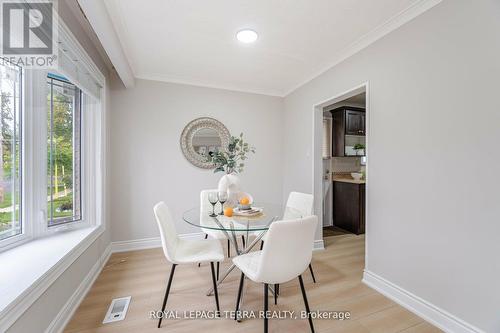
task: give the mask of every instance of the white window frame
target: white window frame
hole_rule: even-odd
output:
[[[86,216],[89,202],[86,197],[89,192],[87,186],[90,183],[85,180],[92,176],[92,166],[86,161],[90,155],[90,151],[86,151],[89,145],[87,141],[91,136],[86,127],[92,126],[91,122],[86,121],[91,118],[86,114],[83,99],[84,94],[82,91],[81,116],[81,129],[80,138],[81,144],[80,151],[81,149],[80,177],[81,219],[57,225],[49,226],[48,214],[47,191],[47,140],[48,130],[47,126],[42,126],[43,128],[39,142],[41,142],[43,147],[38,147],[45,152],[42,160],[38,161],[39,168],[35,169],[40,171],[37,174],[39,178],[43,180],[40,190],[40,197],[41,205],[39,209],[41,217],[40,222],[40,227],[38,231],[39,236],[43,236],[63,230],[69,230],[77,228],[83,228],[91,226],[95,223]],[[48,87],[47,82],[48,72],[40,72],[35,75],[43,75],[44,84],[43,103],[47,106]],[[46,106],[43,111],[39,113],[46,125],[49,110]],[[56,71],[50,71],[51,73],[63,76],[63,74]],[[40,81],[43,79],[40,76]],[[43,102],[40,99],[39,103]]]
[[[64,52],[70,52],[72,59],[77,57],[77,63],[85,69],[87,74],[94,79],[100,87],[100,99],[95,98],[86,93],[79,85],[68,77],[69,81],[82,90],[81,119],[82,124],[81,137],[81,220],[53,226],[49,226],[47,216],[47,125],[47,101],[48,89],[47,80],[48,70],[25,69],[22,73],[22,166],[22,209],[20,213],[22,217],[22,234],[10,237],[0,241],[0,252],[2,252],[36,238],[43,237],[65,230],[93,227],[99,228],[98,233],[102,233],[105,227],[104,222],[104,162],[105,135],[102,131],[105,125],[105,78],[66,27],[60,20],[60,26],[59,36],[64,46]],[[49,72],[67,77],[63,70],[59,71],[50,70]]]
[[[84,130],[87,126],[86,121],[89,117],[84,115],[84,105],[83,100],[84,92],[79,87],[75,85],[81,91],[80,110],[80,153],[80,213],[81,217],[79,220],[75,220],[49,226],[48,212],[49,210],[48,203],[43,212],[47,225],[47,231],[58,230],[65,230],[74,225],[81,224],[84,228],[92,224],[90,223],[85,223],[84,216],[86,210],[85,203],[86,203],[85,196],[84,180],[91,169],[90,165],[85,165],[85,162],[89,155],[85,150],[88,144],[86,141],[92,136]],[[55,71],[50,71],[50,73],[62,76],[61,74]],[[45,120],[46,121],[49,111],[46,107]],[[45,126],[45,138],[47,138],[48,130]],[[45,161],[45,172],[47,172],[47,161]],[[46,183],[45,189],[47,189],[47,177],[45,176]],[[46,95],[47,97],[49,92],[47,86]],[[47,83],[48,76],[46,76],[46,87]],[[47,191],[45,193],[47,197]]]
[[[27,222],[25,204],[29,199],[29,195],[25,189],[25,185],[27,182],[28,175],[25,173],[28,154],[27,146],[25,138],[25,133],[32,129],[32,124],[29,123],[25,117],[26,113],[25,97],[28,92],[25,90],[27,79],[24,69],[21,73],[21,80],[20,84],[21,94],[21,98],[20,102],[21,108],[21,119],[19,133],[21,136],[21,144],[20,148],[21,160],[20,170],[21,176],[21,209],[19,213],[21,220],[21,228],[22,232],[21,234],[12,236],[0,241],[0,252],[29,240],[32,238],[32,224]]]

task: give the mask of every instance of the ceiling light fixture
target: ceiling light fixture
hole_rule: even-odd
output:
[[[240,30],[236,35],[236,37],[240,42],[248,44],[256,41],[258,37],[258,34],[253,30],[247,29],[243,29],[245,30]]]

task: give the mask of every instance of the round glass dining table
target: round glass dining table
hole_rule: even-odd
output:
[[[263,236],[270,226],[274,221],[294,219],[302,217],[299,210],[279,204],[264,203],[253,205],[252,209],[257,209],[261,211],[255,214],[249,214],[244,211],[240,212],[235,210],[233,216],[229,217],[221,214],[222,209],[220,207],[215,209],[215,216],[212,216],[212,209],[206,209],[202,210],[199,206],[186,211],[183,215],[183,220],[190,225],[200,228],[207,234],[212,234],[222,232],[232,243],[238,254],[246,253],[245,250],[251,250],[250,244],[245,249],[241,249],[236,241],[236,237],[241,235],[245,236],[256,235],[256,238],[253,243],[257,243]]]
[[[220,204],[216,204],[215,213],[219,213],[214,217],[211,217],[212,209],[202,213],[200,207],[195,207],[184,212],[183,219],[187,223],[196,227],[215,230],[254,231],[265,230],[269,229],[271,223],[277,220],[298,218],[302,217],[299,210],[279,204],[264,203],[252,205],[252,208],[262,210],[260,213],[252,215],[245,214],[245,210],[239,213],[236,209],[232,217],[227,217],[221,214]]]
[[[287,220],[301,218],[301,212],[293,208],[280,204],[264,203],[254,204],[252,208],[262,209],[260,213],[249,216],[244,213],[235,212],[231,217],[220,215],[221,211],[220,204],[216,205],[215,213],[220,213],[215,216],[209,216],[212,212],[212,208],[208,209],[202,209],[197,207],[187,210],[183,215],[183,220],[187,223],[200,229],[207,234],[222,233],[232,244],[238,256],[249,252],[262,238],[273,222],[281,220]],[[222,276],[216,281],[219,285],[228,276],[235,267],[233,263]],[[246,236],[246,246],[240,247],[237,241],[237,236]],[[255,236],[255,238],[251,243],[248,236]],[[206,294],[211,295],[213,291],[212,287]]]

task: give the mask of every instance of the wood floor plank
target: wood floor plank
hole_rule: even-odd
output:
[[[400,332],[403,333],[441,333],[442,331],[434,326],[426,322],[421,322],[421,323],[414,326],[408,328]]]
[[[161,248],[113,254],[64,331],[71,333],[118,332],[122,333],[135,332],[219,332],[228,331],[240,333],[261,332],[263,328],[263,319],[246,319],[240,323],[226,318],[218,319],[165,319],[161,329],[156,329],[157,321],[149,318],[149,312],[160,309],[171,265],[165,259]],[[365,249],[364,236],[344,235],[325,238],[326,250],[314,252],[313,266],[318,283],[313,283],[309,271],[304,272],[303,277],[312,310],[331,311],[348,311],[352,317],[347,320],[318,319],[314,321],[316,332],[361,333],[393,332],[418,333],[440,331],[361,282],[364,267]],[[193,310],[215,311],[214,296],[206,296],[206,291],[211,285],[210,266],[205,264],[200,267],[191,265],[177,267],[166,309],[181,312]],[[294,311],[299,314],[304,308],[299,282],[295,280],[281,285],[278,305],[274,305],[272,296],[269,300],[270,311]],[[112,298],[133,296],[125,321],[103,325],[102,321]],[[221,311],[234,310],[240,272],[235,270],[219,288]],[[250,311],[261,311],[263,307],[263,286],[246,280],[245,286],[244,309]],[[269,322],[270,332],[277,333],[309,332],[308,320],[276,319]],[[231,264],[227,259],[221,266],[221,273]]]
[[[359,319],[359,322],[373,333],[396,333],[408,328],[416,325],[424,321],[419,317],[399,306],[394,306]]]

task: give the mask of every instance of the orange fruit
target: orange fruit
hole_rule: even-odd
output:
[[[233,215],[233,208],[230,207],[226,207],[224,210],[224,215],[228,217],[232,217]]]
[[[240,204],[243,205],[248,205],[250,202],[248,197],[242,197],[244,198],[240,199]]]

